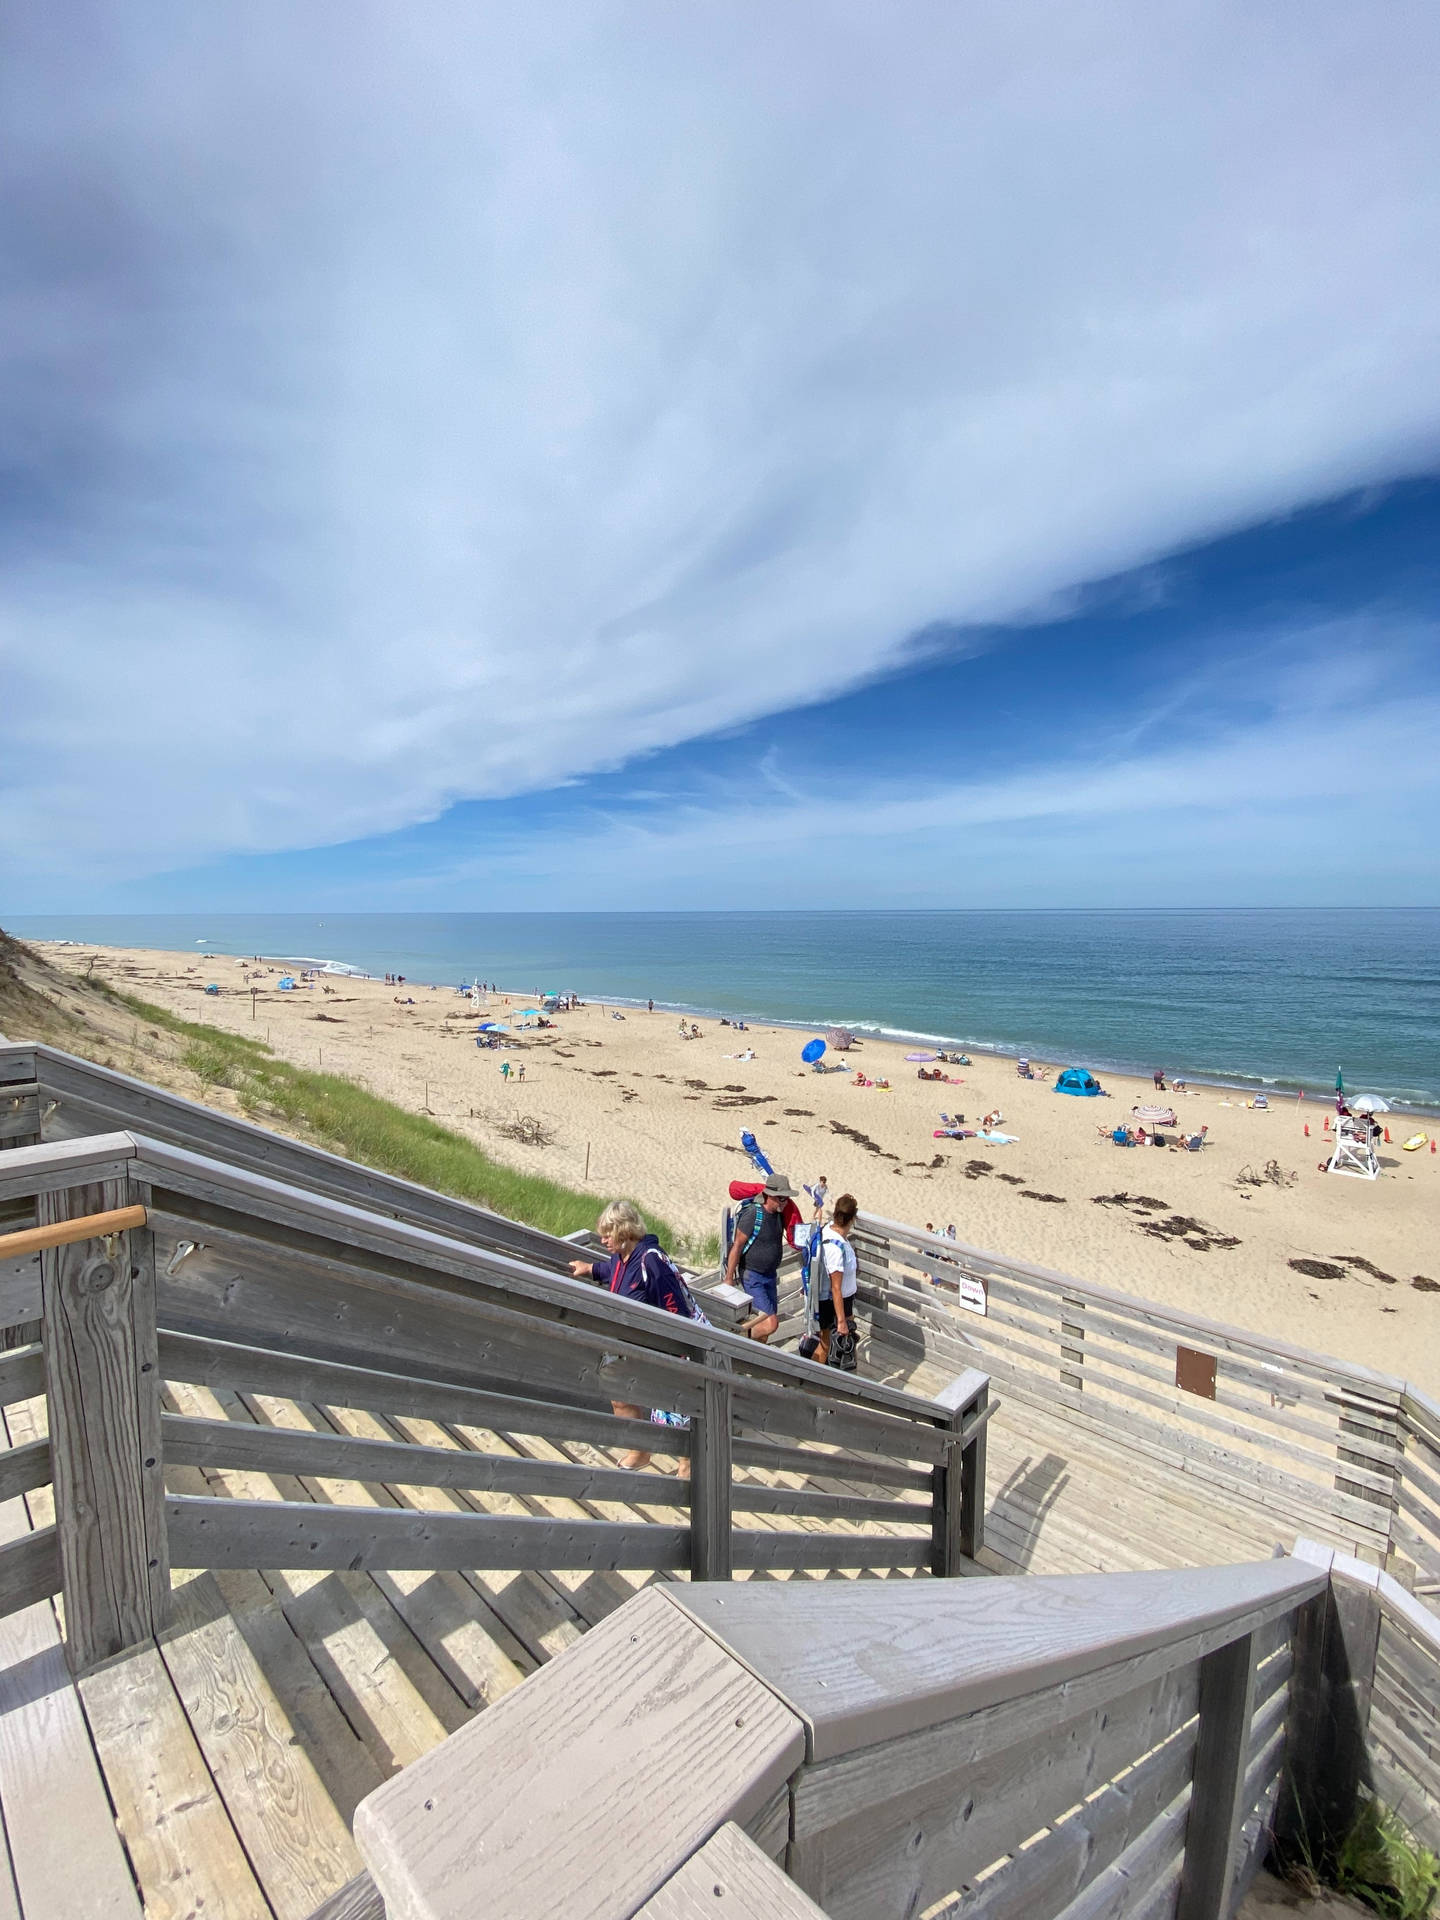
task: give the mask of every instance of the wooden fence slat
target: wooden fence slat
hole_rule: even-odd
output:
[[[553,1571],[596,1569],[674,1569],[689,1564],[689,1528],[422,1511],[391,1508],[346,1508],[297,1503],[180,1496],[166,1501],[173,1564],[191,1568],[336,1568],[397,1570],[538,1569]],[[802,1539],[826,1541],[829,1537],[805,1535]]]
[[[0,1616],[12,1614],[61,1590],[60,1562],[57,1529],[51,1526],[22,1534],[0,1546]]]
[[[16,1402],[33,1398],[45,1392],[45,1366],[43,1348],[38,1342],[6,1353],[0,1360],[0,1405],[8,1406]]]
[[[166,1415],[161,1418],[164,1456],[168,1464],[214,1466],[378,1485],[433,1486],[560,1496],[576,1500],[613,1500],[636,1504],[683,1507],[691,1503],[690,1483],[662,1474],[554,1463],[518,1456],[335,1436],[282,1427],[265,1427],[237,1420],[215,1420]],[[0,1484],[8,1459],[0,1454]]]
[[[136,1229],[43,1250],[42,1279],[46,1389],[65,1615],[66,1657],[79,1674],[126,1648],[153,1638],[164,1623],[169,1607],[169,1565],[163,1513],[153,1255],[149,1232]],[[37,1212],[42,1225],[132,1206],[135,1195],[123,1179],[40,1196]]]
[[[603,1447],[642,1448],[657,1435],[650,1422],[621,1420],[602,1410],[484,1391],[446,1382],[164,1329],[159,1335],[161,1371],[165,1378],[211,1387],[268,1393],[278,1397],[418,1417],[498,1431],[587,1441]],[[670,1429],[665,1443],[674,1454],[689,1454],[690,1436],[684,1429]]]
[[[1254,1703],[1255,1673],[1253,1636],[1248,1633],[1204,1658],[1200,1667],[1199,1722],[1185,1854],[1176,1920],[1230,1920],[1230,1896],[1236,1868],[1240,1827],[1249,1809],[1243,1804],[1246,1757]]]
[[[731,1579],[733,1567],[732,1538],[732,1463],[733,1421],[731,1388],[720,1379],[705,1380],[703,1406],[697,1423],[692,1424],[691,1469],[691,1580],[722,1581]],[[713,1360],[717,1371],[728,1371],[728,1363],[718,1354]]]

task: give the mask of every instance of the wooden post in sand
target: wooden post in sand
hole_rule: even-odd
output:
[[[588,1184],[591,1146],[591,1143],[587,1140],[584,1172],[583,1179]]]

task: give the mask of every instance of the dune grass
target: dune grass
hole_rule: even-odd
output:
[[[423,1114],[411,1113],[339,1075],[298,1068],[279,1058],[263,1042],[193,1022],[107,985],[106,996],[183,1042],[180,1059],[202,1088],[230,1087],[249,1116],[259,1121],[274,1120],[361,1164],[406,1179],[557,1235],[593,1227],[601,1199],[540,1175],[518,1171],[493,1160],[474,1143]],[[666,1246],[677,1245],[668,1224],[645,1209],[646,1221]]]

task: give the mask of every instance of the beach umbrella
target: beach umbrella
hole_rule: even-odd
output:
[[[827,1033],[826,1038],[830,1046],[843,1051],[855,1045],[854,1035],[849,1029],[842,1027],[832,1027]]]
[[[1350,1102],[1351,1111],[1358,1113],[1382,1113],[1391,1111],[1390,1105],[1383,1097],[1366,1094]]]
[[[476,1032],[507,1032],[508,1028],[502,1023],[490,1021],[479,1023]]]
[[[938,1056],[932,1051],[914,1051],[906,1054],[905,1058],[907,1062],[920,1063],[934,1062]]]
[[[826,1041],[821,1038],[816,1038],[807,1043],[802,1049],[801,1058],[807,1064],[812,1064],[818,1061],[824,1054],[826,1050]]]
[[[1158,1126],[1162,1125],[1173,1126],[1177,1124],[1177,1114],[1173,1108],[1153,1104],[1132,1106],[1132,1114],[1144,1124]]]

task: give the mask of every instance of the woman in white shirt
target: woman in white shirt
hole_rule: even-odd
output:
[[[821,1241],[821,1263],[827,1292],[818,1302],[819,1345],[814,1356],[819,1364],[828,1364],[832,1334],[854,1334],[853,1312],[858,1283],[857,1261],[850,1237],[858,1211],[858,1203],[852,1194],[844,1193],[835,1202],[831,1224],[823,1230]]]

